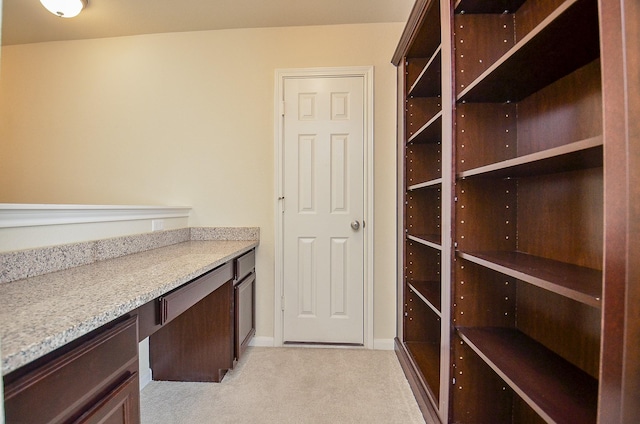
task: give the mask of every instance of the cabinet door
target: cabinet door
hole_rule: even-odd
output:
[[[256,278],[255,273],[252,273],[241,283],[235,286],[235,352],[236,358],[238,361],[255,333],[255,285]]]
[[[137,399],[139,390],[138,375],[135,373],[121,383],[79,419],[75,422],[79,424],[131,424],[139,422],[139,411]]]

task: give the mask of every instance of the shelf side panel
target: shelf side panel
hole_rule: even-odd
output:
[[[414,144],[407,146],[406,153],[406,186],[418,184],[437,179],[442,177],[441,148],[441,143],[428,143],[424,144]]]
[[[442,103],[441,98],[435,97],[431,98],[409,97],[406,101],[405,122],[406,128],[405,134],[406,136],[406,140],[408,140],[436,115],[442,110]],[[441,141],[441,137],[438,137],[436,141]]]
[[[456,108],[456,151],[457,171],[460,172],[497,162],[515,158],[518,153],[517,146],[517,110],[515,104],[479,104],[469,103],[467,104],[458,104]],[[488,140],[491,142],[481,142]]]
[[[517,182],[513,180],[489,180],[480,178],[461,180],[457,182],[456,187],[457,200],[456,205],[456,231],[455,238],[459,250],[468,251],[488,250],[511,251],[516,249],[517,235],[516,209],[517,203]]]
[[[516,280],[492,271],[471,262],[458,258],[456,262],[456,276],[453,300],[454,309],[453,314],[453,326],[458,327],[484,326],[495,327],[503,327],[516,328]]]
[[[429,234],[441,234],[441,186],[432,186],[427,188],[411,191],[407,193],[406,226],[408,233],[412,235]]]
[[[438,282],[442,279],[440,277],[441,261],[441,252],[437,250],[413,241],[408,241],[406,245],[406,268],[405,273],[407,282],[422,281],[431,281]]]
[[[455,39],[455,78],[456,84],[454,92],[458,93],[462,91],[487,69],[515,45],[514,15],[510,14],[483,15],[461,14],[456,14],[454,27]]]
[[[477,356],[473,350],[456,335],[453,338],[453,351],[452,378],[456,381],[451,386],[452,410],[452,423],[475,423],[512,424],[514,394],[498,376]]]

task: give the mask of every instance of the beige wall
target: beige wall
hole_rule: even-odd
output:
[[[404,25],[402,23],[210,31],[61,42],[3,47],[0,86],[0,203],[147,204],[193,206],[190,226],[261,226],[261,240],[258,258],[258,336],[273,337],[274,255],[274,131],[273,126],[274,68],[289,68],[374,65],[375,81],[375,339],[393,339],[395,332],[395,69],[389,62]]]

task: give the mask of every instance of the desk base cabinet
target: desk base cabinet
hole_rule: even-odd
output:
[[[5,376],[5,413],[7,423],[136,423],[140,421],[139,405],[137,316],[104,326],[62,349]]]
[[[154,380],[167,381],[215,382],[220,382],[228,370],[233,368],[234,351],[233,340],[233,281],[230,280],[166,324],[150,337],[150,359]]]

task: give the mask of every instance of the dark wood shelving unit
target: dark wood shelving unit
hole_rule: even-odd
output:
[[[430,247],[434,249],[440,250],[442,249],[441,234],[408,234],[407,239],[411,240],[416,242]]]
[[[493,270],[574,300],[597,308],[601,308],[602,288],[602,272],[597,270],[542,258],[515,251],[507,252],[459,252],[457,256]]]
[[[416,97],[436,97],[440,96],[442,92],[441,85],[441,47],[439,46],[431,58],[427,62],[413,85],[409,88],[408,95]]]
[[[631,231],[640,232],[640,174],[632,170],[640,165],[640,130],[638,91],[640,70],[640,7],[625,0],[417,0],[392,61],[398,68],[399,113],[398,138],[398,242],[399,246],[397,354],[427,422],[460,423],[632,423],[640,416],[640,332],[640,289],[636,289],[640,265],[631,252],[640,252]]]
[[[514,13],[526,0],[457,0],[454,2],[455,12],[461,14],[467,13],[476,14],[489,14]]]
[[[434,367],[433,364],[439,364],[440,360],[440,343],[416,342],[406,342],[406,349],[408,350],[412,363],[416,369],[420,370],[419,377],[427,391],[427,394],[433,403],[437,403],[439,395],[440,380],[439,367]]]
[[[597,380],[537,342],[517,330],[504,328],[458,328],[458,332],[463,340],[535,411],[547,422],[562,423],[596,423],[596,418],[598,384]]]
[[[440,281],[412,281],[408,283],[409,288],[415,292],[437,315],[441,316],[441,285]]]
[[[597,136],[558,147],[503,161],[460,172],[457,177],[464,178],[476,176],[487,176],[501,178],[514,178],[572,171],[576,170],[601,167],[603,163],[602,150],[602,136]]]
[[[404,158],[401,189],[403,208],[403,237],[399,260],[403,265],[402,286],[399,290],[400,310],[404,317],[396,343],[408,376],[413,385],[422,408],[430,419],[440,419],[447,416],[448,395],[441,396],[442,383],[448,380],[449,317],[447,296],[448,288],[443,288],[442,276],[447,274],[449,252],[443,244],[443,207],[450,201],[442,196],[443,186],[450,186],[449,164],[447,149],[442,150],[443,128],[448,125],[443,116],[451,102],[450,87],[442,84],[443,69],[450,59],[448,44],[441,44],[441,10],[438,0],[418,1],[408,24],[416,33],[402,35],[411,39],[409,51],[402,58],[402,98],[405,114],[400,155]]]
[[[566,0],[531,31],[457,95],[457,101],[478,102],[516,102],[523,99],[599,57],[598,20],[597,4],[589,0]],[[467,26],[475,21],[466,21]]]
[[[441,140],[442,122],[442,111],[439,111],[433,116],[410,137],[407,141],[407,143],[417,144],[424,143],[432,143],[437,142]]]
[[[436,179],[427,181],[409,186],[408,185],[407,190],[412,191],[435,186],[440,186],[442,185],[442,181],[441,177]]]

